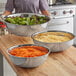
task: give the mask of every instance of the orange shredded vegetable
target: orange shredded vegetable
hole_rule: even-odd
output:
[[[48,53],[48,49],[45,48],[40,46],[21,46],[23,47],[19,47],[15,48],[8,52],[11,53],[9,54],[19,57],[35,57],[44,55]]]

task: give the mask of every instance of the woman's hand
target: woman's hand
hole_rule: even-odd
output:
[[[44,15],[50,16],[52,14],[48,12],[50,11],[45,10],[40,12]]]
[[[3,18],[12,13],[8,11],[5,11],[4,13],[0,15],[0,20],[1,22]]]
[[[6,10],[2,15],[5,16],[12,14],[11,12]]]

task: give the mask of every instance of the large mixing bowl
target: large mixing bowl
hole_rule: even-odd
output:
[[[29,44],[24,44],[22,45],[17,45],[9,48],[7,54],[8,52],[8,56],[9,55],[12,62],[16,65],[20,67],[31,68],[36,67],[44,63],[48,56],[48,55],[50,52],[48,48],[44,46],[40,46],[45,48],[49,51],[44,55],[43,55],[35,57],[18,57],[10,54],[9,52],[13,49],[18,47],[27,46],[39,46],[41,45]]]
[[[47,24],[49,20],[50,22],[50,17],[44,15],[32,13],[16,13],[18,14],[13,14],[9,15],[6,17],[5,17],[3,21],[5,22],[8,28],[8,31],[13,34],[23,36],[31,36],[31,34],[35,33],[33,32],[38,32],[44,30],[46,30]],[[8,22],[7,22],[4,20],[8,17],[23,17],[28,16],[29,17],[33,15],[42,16],[47,17],[48,21],[42,24],[32,25],[20,25],[12,24]]]
[[[63,31],[51,30],[47,31],[37,32],[33,34],[31,35],[33,36],[31,36],[35,44],[46,46],[53,52],[57,52],[66,50],[67,49],[71,46],[73,45],[73,41],[75,37],[72,33],[67,32]],[[64,42],[49,42],[51,43],[39,41],[34,38],[35,36],[41,33],[46,33],[47,32],[56,32],[54,33],[59,32],[64,32],[62,33],[66,34],[67,37],[71,37],[73,38],[69,40]],[[60,36],[63,36],[61,33]],[[64,34],[64,36],[65,36],[65,35]],[[43,37],[43,39],[44,39],[44,38]]]

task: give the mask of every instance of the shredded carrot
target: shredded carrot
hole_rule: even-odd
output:
[[[18,57],[35,57],[44,55],[48,53],[48,49],[45,48],[40,46],[21,46],[23,47],[18,47],[13,49],[9,52],[10,54]]]

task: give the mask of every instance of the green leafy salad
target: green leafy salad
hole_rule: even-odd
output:
[[[48,17],[44,16],[39,16],[33,15],[30,17],[17,17],[19,16],[15,17],[8,17],[4,20],[7,22],[8,22],[12,24],[23,25],[31,25],[42,24],[48,21],[49,21]]]

